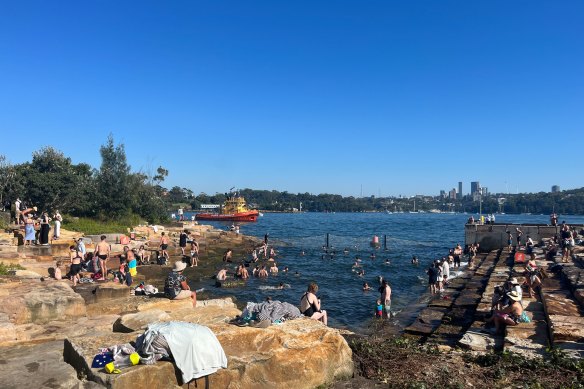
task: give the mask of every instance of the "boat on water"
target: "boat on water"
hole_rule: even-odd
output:
[[[198,213],[195,217],[196,220],[214,221],[226,221],[249,222],[256,222],[258,217],[261,214],[256,210],[252,210],[248,208],[244,198],[236,193],[234,193],[228,197],[223,206],[219,208],[219,212],[215,213]]]

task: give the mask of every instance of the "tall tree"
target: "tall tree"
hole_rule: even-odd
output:
[[[97,177],[97,186],[99,210],[104,216],[113,217],[119,217],[131,213],[132,203],[132,198],[130,184],[130,166],[128,165],[124,145],[122,144],[115,145],[113,136],[110,134],[105,145],[100,146],[100,153],[102,158],[102,162]]]

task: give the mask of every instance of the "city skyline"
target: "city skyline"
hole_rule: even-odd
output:
[[[584,125],[584,56],[579,37],[584,35],[584,2],[569,0],[560,4],[538,1],[525,4],[496,1],[487,4],[425,1],[414,3],[278,3],[259,1],[250,6],[239,2],[188,3],[129,2],[125,6],[112,2],[8,3],[0,16],[0,47],[4,60],[0,62],[0,127],[4,142],[1,151],[13,164],[31,160],[32,151],[52,145],[77,163],[84,162],[99,168],[99,148],[112,133],[116,142],[125,143],[128,161],[135,171],[151,172],[161,165],[170,171],[164,185],[186,187],[198,192],[221,193],[232,187],[344,195],[407,196],[438,193],[479,179],[493,193],[540,192],[558,184],[562,189],[583,187],[579,176],[539,159],[578,156],[579,142],[564,141],[582,132]]]

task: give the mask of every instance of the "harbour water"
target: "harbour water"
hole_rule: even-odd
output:
[[[210,291],[213,296],[233,296],[240,302],[261,302],[269,296],[273,299],[297,304],[309,282],[316,281],[320,288],[318,294],[322,301],[323,308],[328,311],[330,325],[360,331],[367,327],[374,314],[379,275],[386,278],[392,287],[392,311],[397,312],[396,320],[402,319],[427,297],[427,276],[425,272],[431,261],[444,255],[458,243],[464,244],[464,224],[471,215],[463,214],[432,214],[426,213],[398,214],[376,213],[307,213],[287,214],[267,213],[255,223],[241,223],[241,233],[262,238],[269,232],[269,243],[275,247],[278,253],[276,259],[280,272],[277,276],[271,276],[266,279],[250,278],[244,287],[228,289],[214,288],[212,280],[199,280],[195,286]],[[548,223],[550,218],[545,215],[497,215],[497,222],[520,223]],[[330,237],[329,242],[336,254],[332,258],[322,252],[327,232]],[[584,223],[584,216],[560,216],[560,221],[564,220],[569,223]],[[356,255],[360,256],[365,276],[358,276],[354,264]],[[379,236],[381,248],[375,251],[370,245],[373,235]],[[228,229],[231,223],[207,222],[218,228]],[[363,282],[368,282],[372,287],[372,291],[362,292]],[[411,259],[414,254],[421,260],[417,267],[411,264]],[[387,252],[383,247],[383,235],[387,235]],[[277,289],[280,283],[286,284],[284,289]],[[287,265],[289,273],[281,272]],[[350,249],[348,254],[342,253],[345,248]],[[375,259],[371,259],[371,253],[375,253]],[[234,258],[235,265],[240,258]]]

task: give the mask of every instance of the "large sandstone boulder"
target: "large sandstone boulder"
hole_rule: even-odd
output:
[[[10,322],[14,324],[24,324],[28,323],[43,324],[55,320],[62,320],[73,319],[86,316],[86,308],[83,298],[74,292],[68,282],[47,281],[43,282],[28,281],[26,282],[13,282],[0,284],[0,289],[3,289],[3,293],[0,293],[0,314],[3,313],[7,315]]]
[[[223,347],[228,358],[228,368],[217,372],[210,377],[210,388],[313,388],[338,378],[350,376],[353,372],[352,351],[337,330],[327,327],[316,321],[302,318],[262,329],[222,324],[208,326],[213,330]],[[126,369],[120,375],[110,375],[90,367],[93,358],[100,348],[135,340],[140,332],[128,333],[105,333],[69,339],[65,342],[65,360],[70,363],[82,374],[92,380],[110,388],[144,387],[167,388],[176,388],[182,385],[173,364],[168,362],[159,362],[152,366],[142,365]]]

